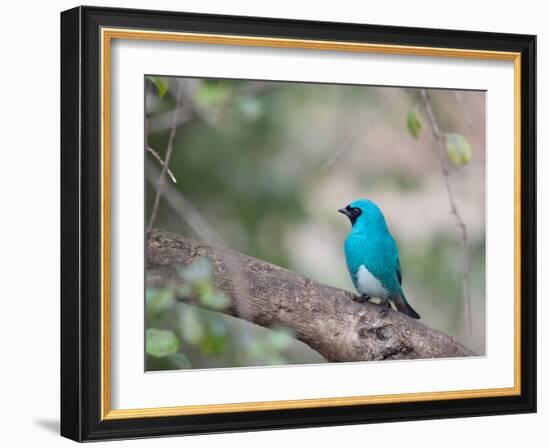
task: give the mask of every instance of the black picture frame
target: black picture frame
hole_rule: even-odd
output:
[[[290,20],[90,7],[78,7],[61,13],[61,390],[61,435],[77,441],[150,437],[156,436],[322,426],[535,412],[536,406],[536,129],[536,36],[527,35]],[[101,256],[99,243],[101,234],[100,71],[100,31],[101,27],[140,29],[312,40],[321,40],[512,52],[521,53],[521,320],[521,394],[513,396],[278,410],[101,420]]]

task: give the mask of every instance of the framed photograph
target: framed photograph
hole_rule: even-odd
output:
[[[61,13],[61,120],[62,222],[61,434],[76,441],[536,412],[536,319],[535,36],[87,7],[80,7]]]

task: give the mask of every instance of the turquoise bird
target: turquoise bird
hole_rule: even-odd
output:
[[[415,319],[420,319],[419,315],[408,303],[402,288],[402,278],[398,248],[388,229],[383,213],[375,203],[366,199],[360,199],[337,211],[348,217],[353,227],[345,240],[344,247],[347,264],[354,286],[361,295],[357,300],[361,302],[369,301],[373,298],[378,298],[385,314],[390,307],[391,300],[399,311]]]

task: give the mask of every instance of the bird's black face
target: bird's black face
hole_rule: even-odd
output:
[[[338,210],[338,213],[339,212],[345,215],[350,219],[352,226],[354,225],[357,219],[361,214],[362,213],[361,209],[356,207],[352,207],[349,205],[346,207]]]

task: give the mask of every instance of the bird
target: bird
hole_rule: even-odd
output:
[[[351,223],[352,227],[344,242],[344,249],[347,266],[353,283],[360,296],[354,299],[359,302],[371,301],[373,297],[380,299],[381,313],[385,316],[393,303],[397,310],[415,319],[420,319],[420,315],[413,309],[406,299],[402,286],[402,275],[397,245],[389,230],[384,216],[380,208],[372,201],[368,199],[360,199],[352,202],[344,208],[337,210],[348,217]]]

